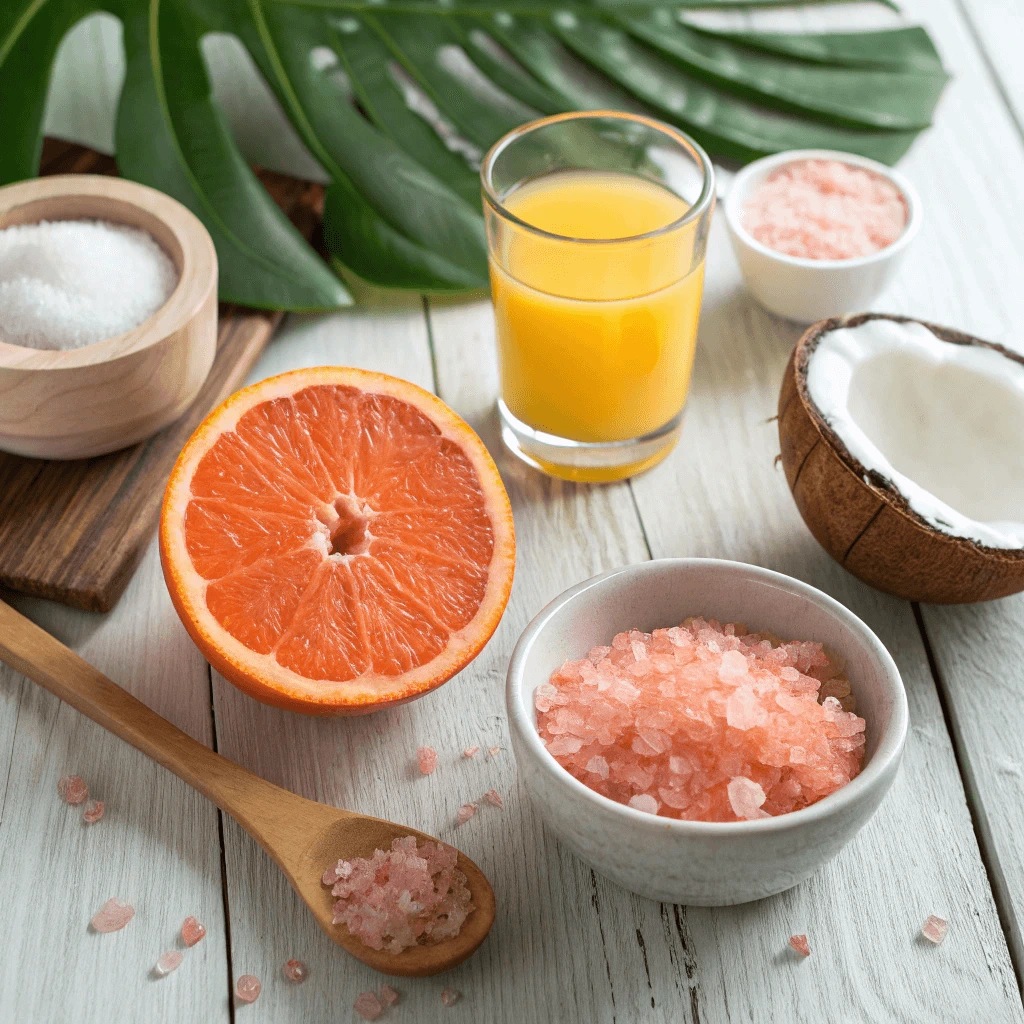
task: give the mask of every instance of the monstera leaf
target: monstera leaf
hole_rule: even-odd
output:
[[[123,21],[127,71],[117,113],[116,146],[120,173],[174,195],[202,218],[215,240],[221,267],[221,298],[254,306],[295,310],[331,308],[351,301],[347,290],[282,215],[241,157],[215,101],[199,43],[208,32],[232,33],[244,44],[303,141],[330,176],[325,213],[325,239],[333,261],[376,285],[456,293],[487,286],[486,256],[476,167],[483,152],[501,135],[534,116],[576,109],[641,107],[687,131],[717,157],[739,161],[790,148],[836,148],[894,163],[929,122],[947,77],[928,34],[917,26],[840,35],[710,31],[690,24],[687,12],[702,8],[771,6],[775,0],[573,0],[518,0],[510,4],[489,0],[0,0],[0,184],[37,174],[50,69],[60,41],[75,23],[93,11],[108,11]]]

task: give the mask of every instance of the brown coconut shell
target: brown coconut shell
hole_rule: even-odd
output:
[[[946,535],[920,518],[888,478],[861,465],[812,403],[807,387],[807,371],[812,354],[825,334],[840,327],[853,327],[872,319],[922,323],[944,342],[990,348],[1023,365],[1024,358],[1002,346],[951,329],[906,317],[872,313],[833,318],[812,325],[798,341],[786,370],[779,397],[778,420],[781,456],[787,480],[800,514],[816,539],[840,565],[873,587],[908,600],[940,604],[976,602],[1003,597],[1024,590],[1024,550],[992,549],[967,539]]]

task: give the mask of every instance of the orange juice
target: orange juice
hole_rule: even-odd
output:
[[[617,442],[641,437],[663,428],[681,413],[689,386],[703,286],[703,245],[694,243],[700,220],[670,228],[688,212],[688,203],[659,183],[632,174],[615,171],[573,170],[547,174],[521,185],[502,200],[506,211],[537,232],[511,223],[491,252],[491,275],[503,400],[511,414],[531,429],[579,442]]]

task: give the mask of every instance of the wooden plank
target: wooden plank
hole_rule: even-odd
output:
[[[169,773],[29,681],[0,664],[0,770],[7,771],[0,821],[0,866],[5,924],[4,954],[0,959],[0,1020],[94,1023],[116,1020],[171,1020],[196,1024],[228,1020],[226,950],[217,813],[214,807]],[[150,706],[203,743],[212,741],[208,668],[181,627],[164,589],[154,542],[118,609],[103,618],[22,597],[16,606]],[[209,933],[201,945],[187,952],[178,973],[157,982],[149,971],[164,950],[182,948],[177,934],[184,917],[193,914],[205,923]],[[82,823],[82,807],[68,807],[57,797],[57,779],[79,773],[105,805],[105,816],[92,826]],[[113,895],[134,904],[137,914],[122,932],[100,936],[87,928],[92,914]]]
[[[1006,924],[1019,978],[1024,972],[1024,870],[1019,853],[1024,837],[1024,740],[1012,709],[1016,706],[1024,656],[1024,595],[980,605],[953,607],[924,606],[920,613],[933,654],[978,831],[988,854],[991,873]],[[973,186],[988,198],[971,232],[986,241],[976,250],[980,265],[966,282],[953,261],[931,269],[937,294],[947,290],[961,317],[988,321],[991,338],[1024,352],[1021,330],[1024,302],[1019,276],[1024,247],[1018,226],[1024,222],[1024,202],[1014,184],[1024,173],[1024,157],[1017,133],[1024,122],[1024,75],[1019,59],[1019,44],[1024,35],[1024,8],[1004,0],[965,0],[962,6],[968,21],[972,23],[995,80],[985,73],[966,32],[950,17],[939,27],[958,77],[950,103],[957,103],[956,119],[971,117]],[[990,235],[999,241],[997,250],[989,250]]]
[[[119,598],[143,554],[154,530],[166,477],[182,445],[208,411],[239,387],[281,319],[281,314],[221,306],[215,363],[196,401],[182,417],[150,439],[125,450],[92,459],[58,462],[33,459],[0,453],[0,583],[13,589],[92,611],[108,611]],[[270,172],[260,172],[265,186],[309,238],[318,230],[323,188]],[[43,153],[43,173],[117,173],[112,158],[50,139]]]

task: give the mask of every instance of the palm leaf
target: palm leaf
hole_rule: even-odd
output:
[[[5,0],[0,9],[0,184],[37,173],[50,70],[61,39],[78,20],[100,9],[123,21],[127,71],[117,113],[116,146],[120,172],[172,194],[199,215],[214,237],[220,262],[222,299],[284,310],[329,308],[351,301],[341,281],[320,261],[266,194],[242,157],[213,98],[199,42],[211,30],[238,36],[308,148],[329,174],[324,235],[332,262],[380,286],[452,293],[486,286],[487,274],[477,169],[481,156],[502,134],[534,116],[575,109],[643,108],[693,134],[715,157],[743,161],[789,148],[836,148],[894,163],[929,123],[947,77],[930,37],[919,27],[850,33],[775,33],[709,30],[688,20],[693,9],[771,7],[782,0],[577,0],[568,4],[546,0],[289,0]]]

